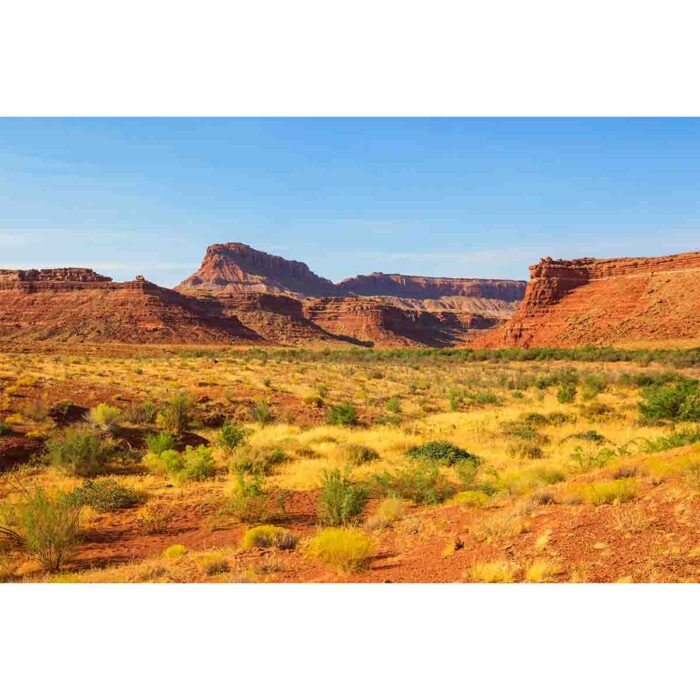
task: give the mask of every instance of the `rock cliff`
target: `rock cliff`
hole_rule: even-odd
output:
[[[498,328],[473,340],[473,345],[481,347],[511,346],[516,347],[571,346],[657,340],[700,339],[700,253],[686,253],[664,257],[561,260],[544,259],[530,268],[531,277],[523,301],[515,315]]]

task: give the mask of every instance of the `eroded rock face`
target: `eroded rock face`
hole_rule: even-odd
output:
[[[518,347],[570,346],[653,340],[700,339],[700,252],[677,255],[646,258],[555,260],[546,258],[530,268],[531,277],[522,304],[513,317],[496,330],[474,339],[473,345],[483,347],[513,346]]]
[[[245,339],[258,340],[257,335],[234,318],[224,317],[219,304],[198,300],[158,286],[143,279],[125,283],[116,283],[89,270],[70,268],[58,270],[28,271],[3,271],[0,275],[0,339],[9,340],[147,343],[226,343]]]
[[[277,293],[305,296],[320,296],[340,293],[332,282],[313,273],[306,264],[256,250],[242,243],[228,243],[209,246],[199,270],[175,288],[180,291],[244,292]]]

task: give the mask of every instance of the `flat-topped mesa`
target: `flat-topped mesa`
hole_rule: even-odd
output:
[[[497,329],[474,339],[474,345],[488,347],[514,346],[519,347],[569,346],[655,340],[700,339],[700,252],[644,258],[554,260],[546,257],[530,268],[531,277],[522,303],[513,317]]]
[[[210,292],[256,292],[305,296],[317,296],[342,294],[332,282],[313,273],[306,264],[256,250],[245,244],[234,242],[209,246],[199,269],[175,288],[180,291],[191,292],[201,291]]]
[[[4,269],[0,270],[0,283],[29,282],[79,282],[88,283],[93,282],[108,283],[112,281],[112,278],[100,275],[91,269],[87,268],[72,268],[34,269],[27,270],[9,269]]]
[[[446,297],[473,297],[495,299],[511,302],[522,300],[527,282],[511,280],[434,277],[379,273],[375,272],[369,275],[361,275],[346,279],[338,283],[338,287],[348,293],[361,296],[386,296],[425,300]]]

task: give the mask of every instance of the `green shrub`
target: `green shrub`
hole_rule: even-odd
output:
[[[74,550],[79,540],[79,527],[80,507],[70,503],[61,495],[50,497],[39,486],[32,491],[22,491],[22,501],[17,505],[3,507],[0,531],[10,535],[15,542],[20,544],[31,554],[38,559],[46,571],[53,572],[58,571],[69,554]]]
[[[242,541],[242,546],[244,549],[257,548],[261,549],[276,548],[282,550],[286,550],[293,549],[296,545],[297,540],[289,531],[284,528],[271,525],[259,525],[246,531]]]
[[[175,436],[171,432],[163,431],[159,433],[153,433],[146,436],[146,442],[148,450],[151,453],[159,456],[164,452],[177,450],[178,442]]]
[[[700,430],[696,429],[685,429],[676,431],[667,436],[663,436],[653,439],[644,439],[644,452],[652,453],[662,451],[695,443],[700,441]]]
[[[374,485],[382,495],[403,498],[418,504],[436,504],[441,503],[454,493],[454,488],[444,476],[437,465],[426,462],[420,462],[416,464],[406,466],[392,473],[386,471],[373,477]]]
[[[250,523],[264,523],[270,518],[269,497],[265,491],[262,477],[258,475],[250,477],[246,477],[245,473],[239,472],[236,477],[236,483],[234,493],[227,501],[220,511],[221,515],[231,516],[239,522]]]
[[[344,402],[330,407],[327,416],[328,423],[336,425],[354,425],[357,421],[357,412],[355,406],[349,402]]]
[[[343,473],[338,469],[324,472],[318,506],[318,521],[326,525],[335,526],[348,524],[356,520],[362,514],[368,498],[367,490],[363,487],[352,483],[349,479],[347,472]]]
[[[152,453],[148,453],[143,457],[143,462],[149,471],[160,473],[174,473],[180,471],[183,466],[183,459],[181,454],[175,450],[165,450],[159,455]]]
[[[653,385],[642,389],[642,395],[643,399],[638,406],[641,419],[652,421],[666,419],[674,421],[700,421],[700,383],[696,380],[683,379],[669,385],[657,386]]]
[[[173,473],[178,481],[201,481],[213,478],[216,474],[216,470],[212,454],[212,449],[203,445],[194,448],[188,445],[182,455],[182,467]]]
[[[121,484],[116,479],[99,479],[87,481],[65,496],[68,503],[77,506],[89,506],[101,513],[112,512],[131,507],[141,502],[142,498],[138,492]]]
[[[559,403],[563,404],[567,404],[572,403],[575,401],[577,390],[575,385],[570,383],[560,384],[557,394],[557,399]]]
[[[287,455],[282,449],[271,447],[247,446],[244,445],[237,448],[228,463],[228,468],[230,472],[242,472],[260,475],[269,475],[274,467],[288,459]]]
[[[65,469],[74,475],[88,477],[98,475],[104,471],[109,460],[115,456],[116,448],[112,442],[104,440],[101,436],[88,429],[81,427],[66,428],[60,434],[49,439],[46,444],[47,455],[51,464]]]
[[[7,435],[11,434],[13,432],[12,429],[3,422],[0,419],[0,436]]]
[[[348,444],[345,449],[345,458],[348,464],[353,466],[357,466],[379,459],[380,457],[379,453],[372,448],[358,444]]]
[[[218,443],[225,451],[230,451],[237,447],[245,438],[245,430],[242,428],[227,421],[224,424],[218,434]]]
[[[103,403],[101,403],[89,411],[89,421],[96,427],[102,430],[109,431],[115,430],[120,424],[122,417],[122,412],[119,408]]]
[[[400,399],[397,395],[389,399],[386,403],[386,409],[391,412],[396,414],[401,413],[401,408]]]
[[[180,392],[174,396],[161,407],[157,420],[158,423],[167,431],[179,434],[187,430],[190,426],[192,420],[189,396],[184,392]]]
[[[374,549],[374,542],[361,530],[354,528],[329,528],[322,531],[308,543],[306,550],[307,555],[316,558],[325,563],[336,567],[342,572],[355,572],[366,567]]]
[[[475,455],[446,441],[431,441],[419,446],[411,448],[406,453],[410,458],[419,459],[444,465],[451,466],[460,461],[470,461],[478,464],[479,458]]]
[[[252,411],[253,419],[262,425],[265,425],[273,421],[273,414],[267,399],[262,399],[253,407]]]

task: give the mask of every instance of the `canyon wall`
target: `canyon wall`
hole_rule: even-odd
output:
[[[611,344],[628,342],[700,339],[700,253],[687,253],[662,257],[561,260],[544,259],[530,268],[531,278],[521,305],[513,317],[495,330],[473,339],[471,344],[478,347],[513,347],[576,346],[588,344]]]

